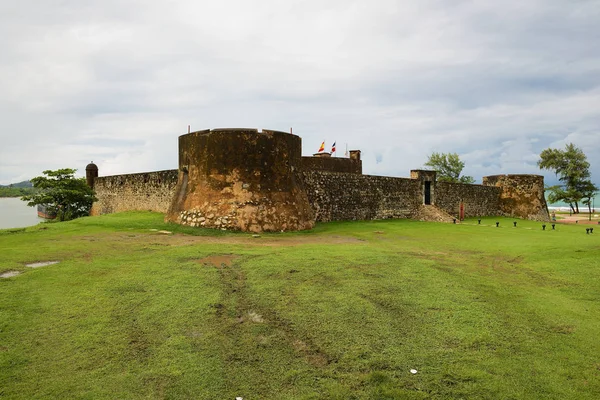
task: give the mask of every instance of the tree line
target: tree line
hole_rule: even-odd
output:
[[[20,197],[26,195],[33,194],[36,189],[32,187],[18,187],[4,186],[0,186],[0,198],[9,197]]]

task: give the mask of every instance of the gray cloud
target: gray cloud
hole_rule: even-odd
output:
[[[365,173],[408,177],[410,168],[421,168],[431,151],[458,152],[466,163],[465,173],[477,177],[500,173],[540,173],[535,164],[541,150],[573,142],[584,149],[591,163],[593,178],[599,181],[600,73],[600,1],[543,0],[494,2],[480,1],[317,1],[206,2],[112,1],[83,1],[13,2],[0,15],[0,122],[0,184],[38,176],[42,170],[69,167],[83,168],[91,159],[98,164],[102,175],[176,167],[177,136],[186,132],[188,123],[195,129],[238,126],[290,130],[303,137],[305,155],[315,152],[322,140],[362,150]]]

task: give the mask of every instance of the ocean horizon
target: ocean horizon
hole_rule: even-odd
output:
[[[550,191],[545,191],[545,196],[548,208],[549,209],[564,211],[569,211],[570,207],[568,203],[562,202],[550,203],[548,199],[548,192]],[[579,208],[580,212],[582,212],[587,211],[588,207],[580,202],[579,203]],[[599,197],[597,196],[593,197],[592,198],[592,209],[594,209],[596,205],[595,202],[595,197]],[[600,206],[600,201],[598,204],[599,208]]]

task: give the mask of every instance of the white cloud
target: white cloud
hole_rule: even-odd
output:
[[[543,148],[560,147],[571,141],[584,149],[592,165],[592,178],[600,177],[599,110],[600,102],[600,4],[596,1],[539,0],[496,3],[487,1],[327,1],[179,1],[98,1],[12,2],[0,16],[0,122],[0,183],[8,183],[38,175],[42,170],[69,167],[83,169],[91,159],[99,165],[101,175],[171,168],[177,165],[177,136],[186,132],[188,123],[195,129],[223,127],[253,127],[288,131],[291,126],[303,139],[305,155],[314,153],[323,139],[362,150],[365,173],[408,177],[409,169],[420,168],[432,151],[458,152],[466,163],[465,173],[475,176],[502,173],[540,173],[534,163]]]

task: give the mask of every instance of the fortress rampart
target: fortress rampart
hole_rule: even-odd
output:
[[[302,169],[305,171],[338,172],[347,173],[362,174],[362,162],[360,158],[360,151],[356,150],[350,151],[350,158],[340,157],[332,157],[327,153],[324,154],[327,156],[322,156],[302,157]]]
[[[414,210],[419,207],[422,203],[419,193],[419,182],[411,179],[379,176],[362,175],[350,173],[312,171],[303,171],[303,180],[309,201],[315,213],[316,221],[323,222],[345,220],[367,220],[397,218],[409,218]]]
[[[174,190],[177,183],[177,170],[167,170],[154,172],[98,177],[94,179],[94,188],[98,201],[94,203],[90,215],[96,215],[135,210],[144,211],[153,211],[166,213],[173,197]]]
[[[193,132],[179,137],[179,167],[175,170],[97,177],[97,169],[91,168],[87,179],[94,187],[98,200],[92,208],[92,215],[96,215],[131,210],[151,210],[165,213],[167,221],[197,227],[256,232],[310,229],[317,222],[344,220],[364,220],[414,217],[426,206],[433,207],[456,217],[462,204],[465,217],[502,215],[544,221],[548,221],[549,217],[544,195],[543,177],[538,175],[499,175],[484,177],[482,185],[438,182],[435,171],[413,170],[409,178],[363,175],[359,151],[351,151],[351,158],[321,157],[301,157],[301,138],[285,132],[249,129],[215,129]]]
[[[301,138],[288,133],[268,130],[259,131],[252,129],[217,129],[195,132],[179,137],[179,175],[174,197],[166,217],[167,221],[188,225],[257,232],[311,229],[314,224],[314,216],[299,174],[301,169]]]
[[[498,187],[502,190],[499,197],[499,207],[502,215],[512,216],[532,220],[549,221],[547,205],[544,194],[544,180],[542,175],[528,175],[522,174],[520,175],[500,175],[488,176],[483,178],[483,184],[485,185]]]
[[[501,188],[481,185],[444,182],[437,182],[435,189],[435,200],[434,205],[452,215],[457,215],[461,201],[463,204],[465,217],[471,217],[497,215],[501,215],[499,204],[499,196],[502,190]]]

